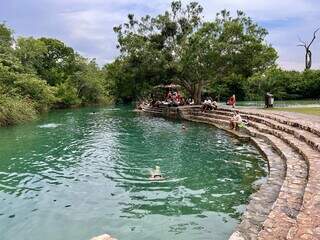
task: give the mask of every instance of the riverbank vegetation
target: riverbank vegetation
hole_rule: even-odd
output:
[[[105,66],[113,94],[117,100],[127,101],[146,97],[153,86],[172,82],[180,84],[185,92],[186,97],[192,97],[196,103],[200,102],[201,96],[204,92],[224,101],[229,96],[236,94],[238,100],[262,100],[266,92],[272,92],[277,99],[319,98],[320,86],[320,71],[310,70],[304,72],[286,71],[279,68],[276,63],[278,57],[275,49],[266,42],[267,30],[256,23],[243,12],[238,11],[235,16],[225,10],[217,14],[215,18],[208,20],[202,17],[203,8],[195,1],[185,6],[179,0],[171,3],[171,9],[154,17],[147,15],[138,20],[133,14],[128,14],[128,21],[114,28],[114,30],[118,36],[118,44],[121,54],[114,62]]]
[[[112,99],[117,102],[130,102],[149,97],[152,89],[157,85],[173,83],[180,84],[185,97],[192,98],[199,104],[204,94],[208,94],[224,102],[231,94],[236,94],[237,100],[262,100],[266,92],[272,92],[276,99],[318,99],[320,90],[320,70],[307,70],[303,72],[281,70],[276,63],[278,56],[276,51],[266,40],[268,33],[266,29],[260,26],[243,12],[239,11],[234,15],[224,9],[211,19],[204,19],[202,6],[195,2],[183,5],[181,1],[173,1],[170,10],[156,16],[147,15],[139,19],[129,13],[127,22],[115,27],[114,31],[118,39],[119,56],[111,63],[99,67],[95,60],[83,57],[73,49],[57,39],[22,37],[14,40],[12,30],[4,24],[0,24],[0,125],[8,125],[30,119],[35,118],[37,114],[52,108],[63,108],[93,104],[109,103]]]
[[[250,100],[255,100],[262,96],[267,92],[271,92],[279,99],[289,100],[294,99],[320,99],[320,70],[306,70],[302,72],[294,71],[289,71],[283,70],[279,68],[271,68],[266,71],[262,72],[258,72],[248,79],[247,83],[246,94],[246,98]]]
[[[90,60],[83,57],[59,40],[47,38],[22,38],[14,39],[12,32],[5,24],[0,24],[0,126],[13,124],[35,118],[37,114],[52,108],[61,108],[85,105],[88,104],[97,104],[109,102],[110,98],[108,92],[105,75],[94,60]]]

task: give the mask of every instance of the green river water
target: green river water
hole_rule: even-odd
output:
[[[20,239],[27,240],[87,240],[96,235],[108,233],[122,240],[170,240],[227,239],[238,223],[250,195],[254,191],[253,183],[264,178],[266,174],[265,162],[254,147],[238,141],[222,131],[206,125],[186,122],[187,130],[181,130],[182,123],[138,115],[134,113],[128,108],[88,108],[73,110],[54,111],[37,121],[13,127],[0,129],[0,240]],[[157,182],[149,181],[149,171],[158,164],[165,177],[165,181]]]

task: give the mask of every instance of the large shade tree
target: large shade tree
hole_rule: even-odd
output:
[[[265,29],[260,27],[242,12],[238,11],[236,16],[232,17],[228,11],[224,11],[218,13],[214,21],[204,23],[200,29],[190,37],[191,41],[187,41],[185,55],[191,55],[191,63],[183,64],[188,72],[185,80],[195,78],[193,82],[195,86],[196,93],[199,99],[200,93],[203,87],[212,88],[218,96],[220,88],[227,94],[231,94],[236,93],[240,98],[244,98],[244,82],[256,72],[261,72],[275,65],[275,61],[277,58],[277,53],[271,46],[265,43],[265,39],[267,32]],[[201,74],[198,73],[201,68]]]
[[[184,9],[180,1],[176,1],[171,4],[171,11],[168,11],[155,17],[146,16],[138,20],[131,14],[128,15],[128,22],[114,28],[114,30],[118,35],[118,39],[121,55],[118,60],[113,64],[121,64],[125,72],[131,73],[126,75],[132,79],[123,79],[127,84],[120,83],[118,78],[114,79],[121,85],[125,86],[124,92],[132,92],[133,97],[140,97],[149,87],[162,83],[168,83],[172,81],[179,81],[179,72],[181,68],[181,53],[185,40],[200,26],[202,7],[197,3],[193,2],[188,4]]]
[[[277,57],[276,51],[264,41],[268,31],[260,27],[242,12],[238,11],[236,16],[232,17],[228,11],[221,11],[213,21],[204,21],[202,14],[203,9],[197,2],[191,2],[184,7],[180,0],[171,3],[171,10],[154,17],[146,16],[138,20],[132,14],[128,14],[128,22],[114,28],[117,34],[121,56],[114,64],[119,63],[132,73],[128,76],[130,80],[126,79],[127,84],[131,85],[132,92],[137,95],[141,94],[141,86],[148,87],[161,83],[167,83],[173,81],[181,84],[189,95],[193,97],[196,103],[200,103],[203,87],[212,87],[217,90],[217,85],[225,85],[233,91],[243,90],[242,80],[247,78],[255,72],[265,70],[274,64]]]

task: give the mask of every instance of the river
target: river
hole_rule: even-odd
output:
[[[182,122],[138,115],[126,107],[108,107],[53,111],[36,121],[13,127],[0,129],[0,240],[20,239],[29,240],[87,240],[96,235],[108,233],[122,240],[208,239],[223,240],[228,238],[238,223],[248,201],[250,194],[254,192],[253,183],[264,178],[266,174],[266,163],[255,148],[239,141],[221,130],[203,124],[185,123],[187,130],[182,130]],[[149,171],[159,165],[165,178],[163,181],[149,181]]]

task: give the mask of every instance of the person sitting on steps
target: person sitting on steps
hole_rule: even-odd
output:
[[[239,112],[239,111],[236,110],[234,113],[234,114],[230,120],[230,126],[231,130],[238,130],[240,125],[243,123],[242,117],[241,116]]]
[[[216,110],[217,108],[217,103],[216,101],[212,101],[212,99],[213,98],[209,97],[203,102],[202,108],[201,106],[201,111],[204,112],[208,110],[209,110],[209,111],[213,109]]]

